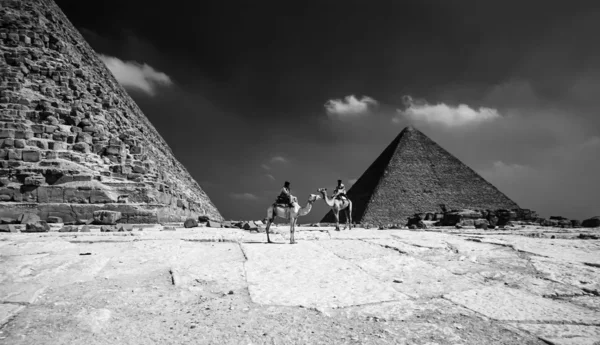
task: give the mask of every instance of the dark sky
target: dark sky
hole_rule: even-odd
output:
[[[600,103],[600,5],[595,1],[353,1],[173,1],[152,3],[145,0],[105,0],[94,6],[82,0],[55,0],[109,66],[194,177],[227,219],[261,219],[286,179],[292,182],[292,192],[303,202],[321,186],[332,190],[339,177],[350,186],[404,127],[411,123],[498,187],[522,207],[536,210],[543,216],[559,215],[581,219],[600,214]],[[321,200],[301,222],[317,221],[328,211]]]

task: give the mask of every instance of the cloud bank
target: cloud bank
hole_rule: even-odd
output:
[[[155,95],[158,86],[169,86],[173,84],[171,78],[165,73],[157,71],[153,68],[145,63],[143,64],[133,61],[124,61],[118,58],[100,54],[99,57],[112,73],[120,84],[127,88],[142,91],[151,96]]]
[[[276,157],[272,157],[271,162],[276,162],[285,163],[289,161],[284,157],[282,156],[274,156]]]
[[[450,128],[474,125],[495,120],[501,117],[500,113],[496,109],[484,107],[474,109],[464,103],[457,106],[452,106],[442,103],[432,105],[424,101],[415,100],[409,96],[404,96],[403,98],[405,109],[401,109],[397,110],[398,114],[412,122],[439,125]],[[401,120],[396,117],[392,121],[397,123]]]
[[[378,102],[374,99],[367,96],[358,99],[353,95],[344,97],[344,99],[333,99],[326,102],[324,106],[327,112],[330,117],[336,117],[342,119],[355,117],[367,114],[370,112],[371,108],[378,105]]]

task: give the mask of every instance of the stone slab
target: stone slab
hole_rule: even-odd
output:
[[[417,246],[400,241],[400,240],[384,238],[385,239],[367,239],[364,241],[371,243],[392,249],[404,254],[413,255],[418,255],[423,254],[431,250],[429,248],[425,248],[421,246]]]
[[[391,234],[385,231],[373,230],[368,230],[362,229],[356,228],[358,229],[340,231],[330,230],[329,233],[331,239],[371,239],[386,238],[390,238]]]
[[[595,265],[600,266],[600,241],[569,239],[530,238],[522,236],[508,235],[510,236],[492,236],[488,238],[482,239],[482,241],[508,244],[520,251],[526,252],[540,256],[551,258],[561,261],[588,263]]]
[[[600,344],[600,327],[592,326],[570,325],[544,324],[511,324],[512,326],[520,328],[537,336],[550,344],[557,345],[596,345]]]
[[[474,279],[479,280],[484,280],[487,285],[505,286],[526,291],[534,295],[545,297],[576,296],[585,294],[584,291],[577,287],[529,275],[511,271],[498,270],[496,271],[484,271],[477,273]]]
[[[234,290],[247,287],[245,276],[244,265],[245,258],[238,244],[230,243],[212,244],[214,243],[185,243],[180,247],[179,252],[171,261],[171,266],[179,275],[181,280],[179,285],[185,287],[195,286],[207,282],[211,282],[216,283],[224,289]]]
[[[592,295],[586,295],[584,296],[580,296],[568,298],[565,298],[564,300],[577,305],[600,312],[600,296]]]
[[[341,259],[331,253],[311,242],[301,242],[295,245],[285,244],[241,244],[248,259],[245,265],[250,294],[253,301],[260,304],[292,306],[319,307],[339,307],[404,299],[407,297],[397,291],[388,283],[379,281],[349,262]]]
[[[533,295],[529,293],[519,290],[507,288],[493,287],[485,287],[485,288],[463,291],[452,292],[443,296],[446,299],[480,313],[492,319],[504,321],[537,322],[574,322],[591,325],[600,325],[600,313],[569,304]]]
[[[355,262],[360,268],[382,281],[391,283],[396,290],[415,298],[443,296],[441,295],[453,291],[460,291],[477,288],[483,286],[480,282],[466,277],[456,275],[445,269],[428,263],[410,256],[400,255],[381,257],[356,261]]]
[[[386,248],[379,245],[359,240],[326,240],[317,242],[318,245],[331,252],[342,259],[351,260],[361,260],[371,258],[388,256],[399,255],[399,253],[391,249]]]
[[[560,261],[553,259],[538,257],[532,257],[531,262],[537,271],[545,275],[547,279],[565,284],[575,286],[590,293],[596,294],[600,294],[600,268],[592,267],[579,263]]]
[[[0,327],[1,327],[6,323],[14,316],[20,312],[21,310],[25,308],[25,306],[16,304],[9,304],[1,303],[0,306]]]
[[[450,318],[460,315],[474,315],[475,313],[461,306],[459,306],[447,300],[439,298],[429,299],[418,299],[416,300],[408,298],[398,301],[355,306],[344,308],[320,310],[326,315],[332,317],[340,317],[368,320],[378,319],[376,321],[406,321],[416,319],[427,314],[435,314]]]

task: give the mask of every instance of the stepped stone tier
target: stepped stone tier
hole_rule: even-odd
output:
[[[188,217],[204,216],[213,220],[222,220],[222,216],[204,191],[175,157],[167,144],[138,107],[55,3],[51,0],[0,0],[0,217],[7,222],[25,212],[35,213],[45,220],[49,217],[59,217],[66,222],[90,220],[95,210],[109,210],[122,212],[121,223],[150,223],[166,221],[181,221]]]
[[[444,204],[448,210],[463,209],[495,210],[500,209],[519,209],[519,206],[474,171],[421,132],[410,126],[405,128],[401,132],[371,165],[348,191],[347,195],[353,201],[352,220],[356,222],[381,225],[406,223],[407,218],[417,213],[440,212],[440,204]],[[335,222],[334,214],[330,211],[321,221],[328,223]],[[345,216],[340,211],[340,221],[345,221]]]

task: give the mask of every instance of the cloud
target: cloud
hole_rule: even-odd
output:
[[[151,96],[155,95],[157,86],[161,85],[165,86],[169,86],[173,84],[171,78],[163,72],[159,72],[147,64],[143,64],[133,61],[124,61],[118,58],[99,54],[99,57],[112,73],[120,84],[127,88],[140,90]]]
[[[251,193],[231,193],[230,196],[232,199],[237,200],[257,200],[258,198],[257,196]]]
[[[425,101],[418,101],[409,96],[403,96],[404,104],[406,108],[397,110],[399,115],[413,122],[423,122],[429,124],[434,124],[441,125],[445,127],[458,127],[474,125],[495,120],[501,117],[500,113],[496,109],[484,107],[474,109],[464,103],[457,106],[451,106],[441,103],[433,105],[429,104]],[[402,122],[398,117],[392,119],[392,122],[397,123]]]
[[[266,177],[272,180],[275,180],[275,177],[273,175],[269,174],[265,174]]]
[[[378,102],[374,99],[365,95],[361,99],[357,99],[353,94],[342,99],[333,99],[326,102],[324,106],[329,116],[336,116],[341,119],[357,117],[359,116],[368,114],[371,108],[378,105]]]
[[[262,164],[261,167],[266,170],[270,170],[270,167],[265,164]]]
[[[271,159],[271,162],[278,162],[285,163],[289,161],[284,157],[280,156],[276,156]]]

